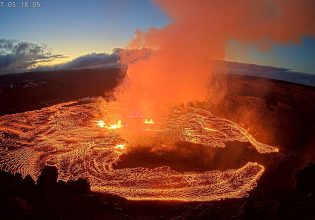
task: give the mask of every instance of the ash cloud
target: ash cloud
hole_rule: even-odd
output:
[[[50,51],[47,45],[39,44],[32,43],[23,41],[19,41],[8,39],[0,39],[0,75],[12,73],[16,73],[26,71],[32,68],[38,64],[44,62],[48,62],[58,58],[62,58],[66,56],[60,54],[55,54]]]

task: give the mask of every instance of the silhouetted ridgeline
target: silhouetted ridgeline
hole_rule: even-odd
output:
[[[248,198],[203,203],[155,202],[128,201],[117,196],[91,192],[89,184],[86,180],[80,179],[75,181],[71,180],[66,182],[58,181],[58,170],[54,167],[45,167],[38,178],[37,183],[29,176],[23,177],[19,174],[11,174],[0,170],[0,219],[178,219],[253,219],[315,219],[315,165],[311,164],[303,170],[298,171],[296,177],[297,183],[297,187],[295,191],[279,191],[266,194],[259,193],[259,189],[254,190]]]
[[[83,179],[75,180],[77,181],[70,180],[66,182],[62,181],[57,181],[58,177],[58,171],[56,167],[50,167],[46,166],[43,170],[36,183],[29,175],[24,178],[19,174],[11,174],[0,170],[0,219],[90,219],[96,216],[105,216],[108,214],[114,216],[113,212],[114,208],[112,202],[116,202],[124,199],[118,197],[107,195],[102,195],[102,199],[98,199],[99,195],[96,193],[91,193],[89,183]],[[102,200],[103,199],[110,201],[105,205]]]
[[[125,69],[111,68],[106,69],[79,69],[59,71],[36,72],[32,72],[4,75],[0,76],[0,115],[15,113],[33,110],[63,102],[75,100],[89,96],[100,96],[104,95],[104,92],[108,92],[114,88],[125,73]]]

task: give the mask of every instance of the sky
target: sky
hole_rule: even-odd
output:
[[[124,48],[132,38],[135,30],[140,29],[145,30],[151,27],[162,27],[172,22],[161,9],[150,0],[39,0],[40,8],[8,8],[8,1],[4,1],[4,5],[0,9],[0,38],[11,39],[39,44],[47,44],[53,53],[64,54],[64,58],[59,57],[56,62],[64,62],[89,53],[100,53],[104,52],[108,53],[115,48]],[[315,74],[315,39],[304,37],[299,44],[289,44],[291,45],[278,44],[268,50],[260,50],[253,45],[241,43],[235,39],[231,39],[226,47],[226,60],[238,62],[289,68],[295,71],[310,73]]]

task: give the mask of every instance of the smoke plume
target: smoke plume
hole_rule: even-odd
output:
[[[137,49],[148,48],[155,51],[145,59],[129,64],[127,76],[124,82],[116,92],[117,99],[131,112],[140,112],[144,115],[151,116],[163,112],[166,106],[197,100],[203,100],[210,97],[212,99],[223,95],[219,93],[224,85],[213,80],[212,71],[210,60],[220,60],[225,58],[225,48],[228,40],[233,39],[243,42],[253,43],[263,50],[270,48],[275,43],[299,43],[302,36],[315,36],[314,22],[315,18],[315,3],[311,0],[235,0],[231,1],[213,0],[158,0],[154,2],[171,18],[171,23],[160,29],[152,28],[146,31],[136,30],[134,39],[129,44],[129,49]],[[216,89],[212,89],[210,82],[214,82]],[[122,53],[121,60],[122,64],[126,62]]]

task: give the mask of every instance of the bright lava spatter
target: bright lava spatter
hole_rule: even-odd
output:
[[[127,151],[128,144],[116,130],[106,129],[105,123],[99,122],[96,116],[100,106],[106,104],[101,99],[89,102],[67,102],[38,110],[4,116],[0,117],[0,168],[7,171],[20,173],[25,176],[29,174],[36,179],[44,165],[55,165],[59,171],[59,178],[63,180],[82,178],[87,178],[90,182],[92,190],[116,194],[128,199],[143,200],[170,200],[193,201],[208,201],[229,198],[238,198],[246,196],[250,190],[256,186],[257,181],[264,171],[264,167],[256,162],[249,162],[241,168],[222,171],[215,170],[203,172],[177,172],[168,167],[146,168],[142,167],[132,168],[114,169],[113,164],[118,161],[120,156]],[[277,148],[258,142],[242,128],[235,123],[218,117],[203,109],[188,107],[180,107],[171,109],[170,113],[156,135],[154,143],[170,144],[177,141],[184,141],[202,144],[209,147],[225,147],[225,142],[234,141],[249,142],[260,153],[278,152]]]

